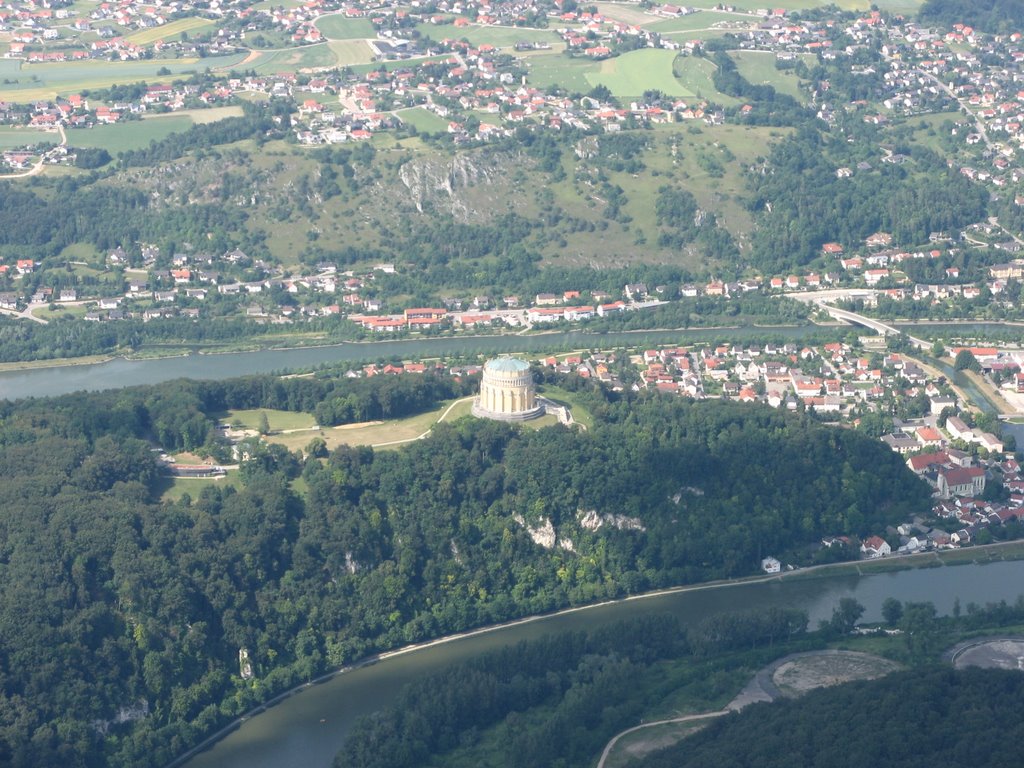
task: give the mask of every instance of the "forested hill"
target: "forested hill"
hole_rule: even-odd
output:
[[[906,167],[879,163],[879,169],[840,179],[837,168],[857,165],[859,148],[844,142],[830,141],[813,129],[805,128],[774,145],[769,160],[772,172],[751,178],[753,198],[748,205],[757,212],[759,225],[753,236],[753,262],[767,271],[792,269],[815,260],[825,242],[858,243],[879,230],[892,233],[895,243],[909,247],[927,241],[931,231],[952,231],[985,217],[989,196],[986,190],[945,165],[945,160],[927,148],[907,147],[909,162]]]
[[[755,572],[762,554],[806,556],[802,548],[826,533],[867,534],[927,506],[928,494],[891,451],[854,431],[827,428],[803,416],[732,403],[692,403],[659,397],[612,401],[597,389],[579,392],[598,419],[592,430],[579,434],[560,427],[531,431],[470,418],[438,428],[430,438],[393,452],[341,448],[323,460],[289,453],[278,445],[258,450],[240,467],[241,488],[214,482],[195,498],[161,503],[152,441],[214,448],[212,413],[226,408],[272,406],[317,410],[327,398],[332,413],[345,408],[347,380],[254,378],[228,383],[175,382],[155,387],[0,405],[0,688],[0,765],[161,766],[222,724],[279,691],[367,653],[514,617],[677,583]],[[247,647],[256,677],[240,679],[238,653]],[[443,390],[426,375],[418,395],[424,404]],[[550,524],[558,543],[540,547],[530,536]],[[384,403],[383,393],[362,392],[349,405]],[[141,719],[117,726],[116,718],[145,713]]]
[[[889,768],[923,768],[940,764],[946,768],[1010,767],[1024,764],[1024,677],[1018,671],[933,669],[897,673],[878,680],[820,689],[797,700],[752,706],[739,714],[713,722],[707,728],[661,752],[630,764],[638,768],[693,768],[711,766],[726,768],[792,768],[796,766],[827,766],[831,768],[860,768],[866,765],[883,765]]]
[[[966,24],[980,31],[995,34],[1003,34],[1021,31],[1024,26],[1024,0],[926,0],[919,12],[919,18],[922,22],[950,27],[958,23]]]

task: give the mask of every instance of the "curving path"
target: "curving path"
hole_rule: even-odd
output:
[[[0,180],[26,178],[38,175],[43,171],[46,160],[52,151],[52,149],[42,155],[32,168],[23,172],[12,174],[6,174],[0,175]],[[58,147],[63,147],[67,145],[67,140],[63,125],[57,123],[57,129],[61,137]]]
[[[639,730],[655,726],[669,724],[689,722],[706,719],[720,717],[730,713],[729,709],[711,712],[685,716],[648,723],[644,723],[621,732],[614,737],[606,746],[597,764],[597,768],[604,768],[606,761],[612,750],[620,739],[630,734]]]
[[[775,683],[774,676],[777,670],[793,661],[818,657],[839,657],[890,662],[874,655],[855,651],[833,650],[822,650],[790,654],[776,660],[757,672],[751,681],[724,709],[655,721],[634,726],[619,733],[608,742],[597,764],[597,768],[605,768],[607,759],[620,739],[639,730],[661,725],[690,722],[721,717],[728,714],[739,711],[753,703],[764,702],[770,703],[785,696]],[[842,681],[822,682],[817,687],[822,687]]]
[[[425,439],[430,433],[434,425],[441,423],[458,404],[474,399],[475,396],[468,396],[452,402],[440,416],[436,422],[424,432],[417,436],[400,440],[371,444],[372,448],[384,447],[403,444]]]

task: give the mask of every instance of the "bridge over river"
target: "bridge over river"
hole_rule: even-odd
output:
[[[883,336],[896,335],[904,333],[897,328],[882,321],[835,307],[829,302],[846,299],[872,298],[878,295],[876,291],[868,289],[841,289],[811,292],[806,292],[786,294],[787,297],[807,304],[813,304],[834,318],[845,323],[861,326],[870,329]],[[909,342],[918,349],[927,350],[932,346],[929,342],[907,335]]]

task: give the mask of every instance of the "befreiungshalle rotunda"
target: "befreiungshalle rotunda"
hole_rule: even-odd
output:
[[[537,402],[533,375],[527,362],[513,357],[499,357],[484,364],[480,395],[474,402],[472,410],[473,415],[484,418],[507,421],[523,421],[542,416],[545,410],[543,405]]]

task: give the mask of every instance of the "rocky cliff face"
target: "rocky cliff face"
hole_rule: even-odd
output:
[[[523,160],[519,154],[484,150],[458,153],[450,157],[434,155],[415,158],[403,164],[399,170],[398,177],[403,187],[407,201],[421,213],[433,210],[450,214],[458,220],[469,221],[491,213],[497,206],[504,210],[513,193],[511,175]]]

